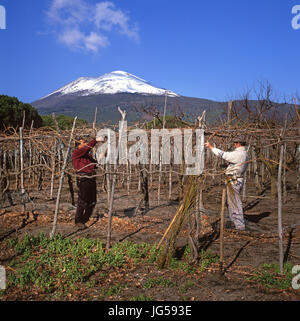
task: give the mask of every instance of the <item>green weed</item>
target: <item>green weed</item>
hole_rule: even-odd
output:
[[[293,277],[292,270],[292,264],[288,263],[284,265],[284,269],[283,274],[280,274],[279,264],[263,264],[261,270],[257,271],[254,272],[255,275],[247,278],[247,279],[252,280],[258,281],[261,284],[267,288],[272,289],[270,288],[285,290],[289,289],[291,286],[292,281]]]
[[[103,289],[102,292],[103,295],[105,296],[109,296],[109,297],[120,294],[120,293],[122,290],[122,289],[127,287],[127,285],[122,285],[119,283],[115,285],[113,285],[107,289]]]
[[[1,292],[2,297],[12,289],[21,289],[27,292],[34,291],[34,293],[44,293],[48,295],[52,298],[57,297],[62,298],[69,295],[72,291],[78,289],[84,284],[88,288],[95,286],[95,280],[90,279],[97,273],[97,278],[105,278],[109,270],[122,268],[130,262],[131,264],[144,263],[155,263],[160,251],[156,249],[156,244],[152,245],[144,243],[140,244],[135,244],[128,241],[114,244],[109,251],[105,251],[105,247],[99,240],[95,239],[80,238],[75,240],[58,235],[50,239],[43,234],[36,236],[30,236],[26,234],[23,239],[8,239],[5,244],[8,248],[13,249],[16,254],[12,260],[8,262],[9,269],[7,271],[7,288],[5,292]],[[148,279],[144,285],[145,288],[151,288],[156,286],[165,287],[173,287],[177,285],[170,280],[162,278]],[[171,268],[190,273],[195,273],[196,267],[183,260],[172,259]],[[104,294],[111,296],[119,294],[122,289],[121,284],[114,284],[108,289],[106,289]],[[206,255],[207,264],[214,260]],[[136,300],[143,299],[149,299],[146,297],[135,297]],[[189,256],[189,248],[186,249],[185,257]]]
[[[219,262],[219,257],[215,254],[208,251],[201,251],[200,256],[200,271],[202,271],[209,267],[211,264]]]
[[[144,285],[145,288],[152,288],[157,286],[168,287],[173,287],[177,285],[169,279],[165,279],[162,277],[159,278],[151,278],[146,281]]]
[[[150,297],[145,296],[147,295],[141,294],[130,298],[129,301],[152,301],[154,300]]]
[[[181,285],[179,289],[180,293],[185,293],[187,290],[188,289],[194,286],[195,284],[195,283],[191,281],[187,281],[185,282]]]

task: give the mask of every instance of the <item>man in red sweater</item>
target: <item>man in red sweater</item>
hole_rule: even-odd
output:
[[[96,186],[95,167],[96,169],[97,161],[90,156],[90,152],[95,145],[99,142],[103,142],[104,141],[103,137],[99,137],[90,141],[88,144],[82,136],[76,140],[76,147],[73,152],[72,157],[73,165],[76,171],[77,175],[80,175],[77,179],[78,193],[78,203],[76,212],[75,217],[75,225],[81,229],[86,228],[85,222],[86,224],[89,220],[96,204],[96,195],[97,191]],[[104,157],[104,155],[100,155],[100,159]]]

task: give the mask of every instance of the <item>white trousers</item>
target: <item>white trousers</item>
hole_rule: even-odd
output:
[[[244,181],[244,179],[239,179],[236,181],[231,181],[226,183],[227,195],[227,205],[229,218],[234,224],[236,229],[239,230],[244,230],[245,228],[245,224],[243,210],[242,202],[241,200],[240,193],[243,187]]]

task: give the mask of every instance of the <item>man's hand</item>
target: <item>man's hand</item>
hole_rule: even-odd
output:
[[[100,136],[96,138],[96,141],[99,142],[104,142],[104,137],[102,136]]]
[[[206,142],[205,144],[205,148],[206,147],[210,149],[213,149],[213,147],[211,143],[210,142]]]

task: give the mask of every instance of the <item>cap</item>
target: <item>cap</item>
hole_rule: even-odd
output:
[[[237,143],[246,144],[246,140],[244,136],[236,136],[233,140],[234,143]]]

